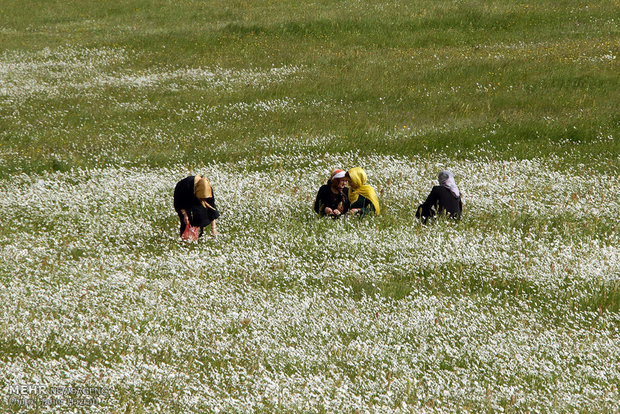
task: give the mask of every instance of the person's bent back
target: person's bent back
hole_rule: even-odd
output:
[[[210,224],[212,234],[217,236],[216,220],[220,215],[216,206],[212,188],[207,178],[199,175],[187,177],[179,181],[176,185],[174,191],[174,208],[178,214],[180,221],[180,234],[182,238],[188,226],[200,227],[200,232],[198,237],[202,236],[204,227]]]
[[[446,170],[439,173],[438,180],[440,185],[432,188],[431,192],[424,203],[419,206],[416,212],[416,217],[421,219],[425,225],[429,218],[439,215],[444,214],[453,219],[460,219],[463,209],[462,201],[460,192],[456,184],[452,173]]]

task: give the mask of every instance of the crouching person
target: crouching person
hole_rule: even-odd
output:
[[[349,202],[346,185],[347,180],[345,176],[346,173],[342,170],[336,169],[331,175],[327,183],[319,188],[314,205],[315,212],[322,216],[329,216],[336,218],[346,213],[349,209]]]
[[[178,214],[180,221],[180,234],[182,239],[187,240],[196,240],[202,236],[204,227],[211,225],[211,235],[217,235],[216,219],[220,216],[216,206],[212,188],[207,178],[199,175],[186,177],[176,184],[174,192],[174,208]]]
[[[460,191],[457,186],[453,175],[450,171],[444,170],[438,176],[439,186],[434,186],[431,191],[425,202],[418,207],[416,213],[416,217],[421,219],[423,224],[426,224],[429,218],[436,216],[434,215],[444,214],[453,219],[460,219],[463,209]]]
[[[362,216],[373,215],[380,215],[381,210],[378,197],[374,188],[367,183],[367,176],[365,171],[359,167],[353,167],[346,174],[346,178],[350,185],[349,193],[350,209],[350,214]]]

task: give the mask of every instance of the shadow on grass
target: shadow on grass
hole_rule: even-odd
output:
[[[523,278],[507,278],[500,275],[497,271],[481,269],[477,266],[465,265],[457,263],[410,273],[396,271],[391,277],[379,281],[375,281],[362,277],[348,277],[343,281],[344,285],[350,287],[352,296],[359,301],[364,296],[380,296],[394,300],[400,300],[421,289],[437,296],[489,296],[503,298],[526,299],[539,306],[546,312],[552,309],[558,311],[567,307],[582,311],[605,312],[617,312],[620,308],[620,291],[618,283],[592,280],[580,282],[568,278],[558,286],[557,290],[547,289]],[[561,306],[546,307],[547,303],[556,303]],[[582,292],[576,298],[574,292]]]

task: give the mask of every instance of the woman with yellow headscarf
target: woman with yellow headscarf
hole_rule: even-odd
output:
[[[378,197],[373,187],[367,184],[367,176],[364,170],[360,167],[350,168],[345,177],[349,179],[350,186],[349,193],[350,209],[351,213],[361,215],[374,214],[379,215],[381,211]]]
[[[199,175],[187,177],[177,183],[174,192],[174,207],[179,216],[180,222],[180,234],[183,239],[194,240],[203,235],[203,227],[211,224],[211,233],[217,236],[216,220],[220,215],[216,206],[212,188],[207,178]],[[189,226],[189,230],[199,228],[199,234],[194,235],[191,231],[187,231]]]

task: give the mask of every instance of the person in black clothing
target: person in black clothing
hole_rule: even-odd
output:
[[[199,237],[202,236],[204,227],[210,224],[212,235],[217,235],[216,220],[220,215],[216,206],[212,188],[207,178],[199,175],[187,177],[177,183],[174,190],[174,208],[178,214],[180,221],[180,235],[182,236],[188,223],[196,227],[200,227],[200,232]]]
[[[425,225],[429,218],[433,217],[437,214],[445,214],[451,218],[460,219],[463,208],[460,191],[456,185],[453,174],[446,170],[439,173],[438,180],[440,185],[433,187],[431,192],[424,203],[419,206],[416,212],[416,217],[421,219]]]
[[[330,216],[336,218],[346,213],[349,209],[350,205],[347,194],[348,192],[345,186],[347,181],[345,177],[345,172],[341,170],[335,170],[326,184],[320,187],[315,200],[314,207],[315,212],[322,216]]]

